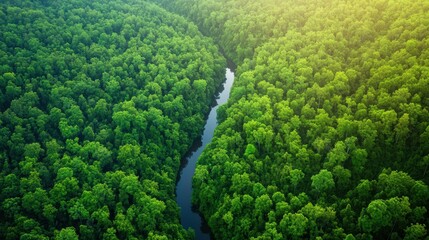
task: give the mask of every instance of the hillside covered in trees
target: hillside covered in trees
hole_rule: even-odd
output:
[[[228,105],[219,109],[220,123],[213,140],[199,160],[194,180],[194,201],[207,220],[216,239],[427,239],[429,193],[429,1],[377,0],[373,1],[309,0],[302,1],[288,0],[175,0],[153,0],[162,6],[186,16],[198,24],[203,32],[213,37],[228,56],[238,65],[235,82]]]
[[[180,225],[174,189],[181,158],[200,133],[215,92],[223,80],[226,62],[211,40],[202,36],[195,25],[191,24],[182,17],[170,13],[152,3],[131,0],[57,1],[3,0],[0,4],[0,221],[0,239],[138,239],[190,239],[193,234]]]
[[[192,230],[185,230],[180,224],[174,189],[181,159],[201,132],[205,115],[222,80],[226,63],[214,43],[237,65],[236,78],[228,105],[218,108],[219,124],[213,140],[199,160],[194,179],[194,202],[207,220],[215,239],[428,239],[429,220],[429,2],[424,0],[322,0],[150,0],[118,0],[24,1],[3,0],[0,7],[0,239],[193,239]],[[215,41],[203,36],[190,20]]]

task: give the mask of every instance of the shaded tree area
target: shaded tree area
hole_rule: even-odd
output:
[[[270,0],[266,1],[154,0],[158,4],[187,16],[199,24],[201,31],[211,34],[238,66],[230,101],[219,109],[220,124],[216,130],[214,138],[199,160],[194,179],[194,201],[207,219],[216,239],[423,239],[427,237],[429,197],[429,123],[429,37],[429,5],[427,1],[389,0],[365,1],[284,1]]]
[[[204,118],[208,111],[216,90],[223,80],[225,61],[211,40],[202,36],[195,25],[153,4],[142,1],[97,1],[6,1],[0,3],[0,170],[0,239],[188,239],[193,237],[193,233],[184,229],[180,224],[174,189],[181,158],[202,130]]]

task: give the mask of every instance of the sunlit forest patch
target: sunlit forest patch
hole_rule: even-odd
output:
[[[194,201],[203,213],[217,239],[423,239],[427,237],[429,197],[429,60],[429,2],[401,0],[351,1],[329,0],[284,1],[274,0],[255,1],[199,0],[156,0],[158,4],[184,15],[196,22],[203,32],[213,37],[228,57],[238,64],[235,82],[228,105],[219,109],[220,122],[215,137],[200,159],[194,179]]]

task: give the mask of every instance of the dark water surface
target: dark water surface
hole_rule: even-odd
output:
[[[185,229],[190,228],[194,228],[197,240],[211,239],[209,227],[203,221],[200,215],[192,207],[192,203],[191,199],[192,195],[192,178],[194,174],[197,160],[207,144],[210,143],[214,133],[214,130],[217,125],[217,113],[216,111],[219,106],[227,102],[234,79],[234,74],[228,67],[226,70],[226,80],[223,85],[223,89],[216,101],[216,105],[212,107],[205,125],[203,134],[201,137],[201,141],[197,148],[186,157],[180,172],[180,177],[176,186],[176,193],[177,197],[176,200],[181,210],[180,215],[181,223]]]

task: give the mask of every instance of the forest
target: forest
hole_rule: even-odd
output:
[[[226,62],[212,40],[202,35],[194,24],[151,3],[131,0],[55,1],[5,0],[0,3],[0,215],[0,239],[191,239],[194,233],[181,227],[174,190],[181,159],[202,130],[205,117],[213,100],[214,93],[223,80]]]
[[[0,239],[194,239],[193,230],[181,227],[174,190],[181,159],[201,133],[206,115],[224,76],[227,58],[236,65],[235,80],[229,101],[218,109],[218,125],[213,139],[199,159],[193,181],[193,202],[207,221],[214,239],[326,239],[369,240],[373,239],[408,240],[429,239],[429,1],[419,0],[100,0],[87,1],[23,0],[2,0],[0,7]]]
[[[216,239],[427,239],[429,194],[429,2],[422,0],[376,0],[372,1],[314,0],[297,1],[287,0],[175,0],[152,0],[162,6],[185,16],[199,25],[200,31],[214,38],[225,54],[237,64],[236,78],[228,105],[220,108],[218,113],[220,124],[216,130],[214,138],[199,160],[194,179],[194,202],[207,220]]]

